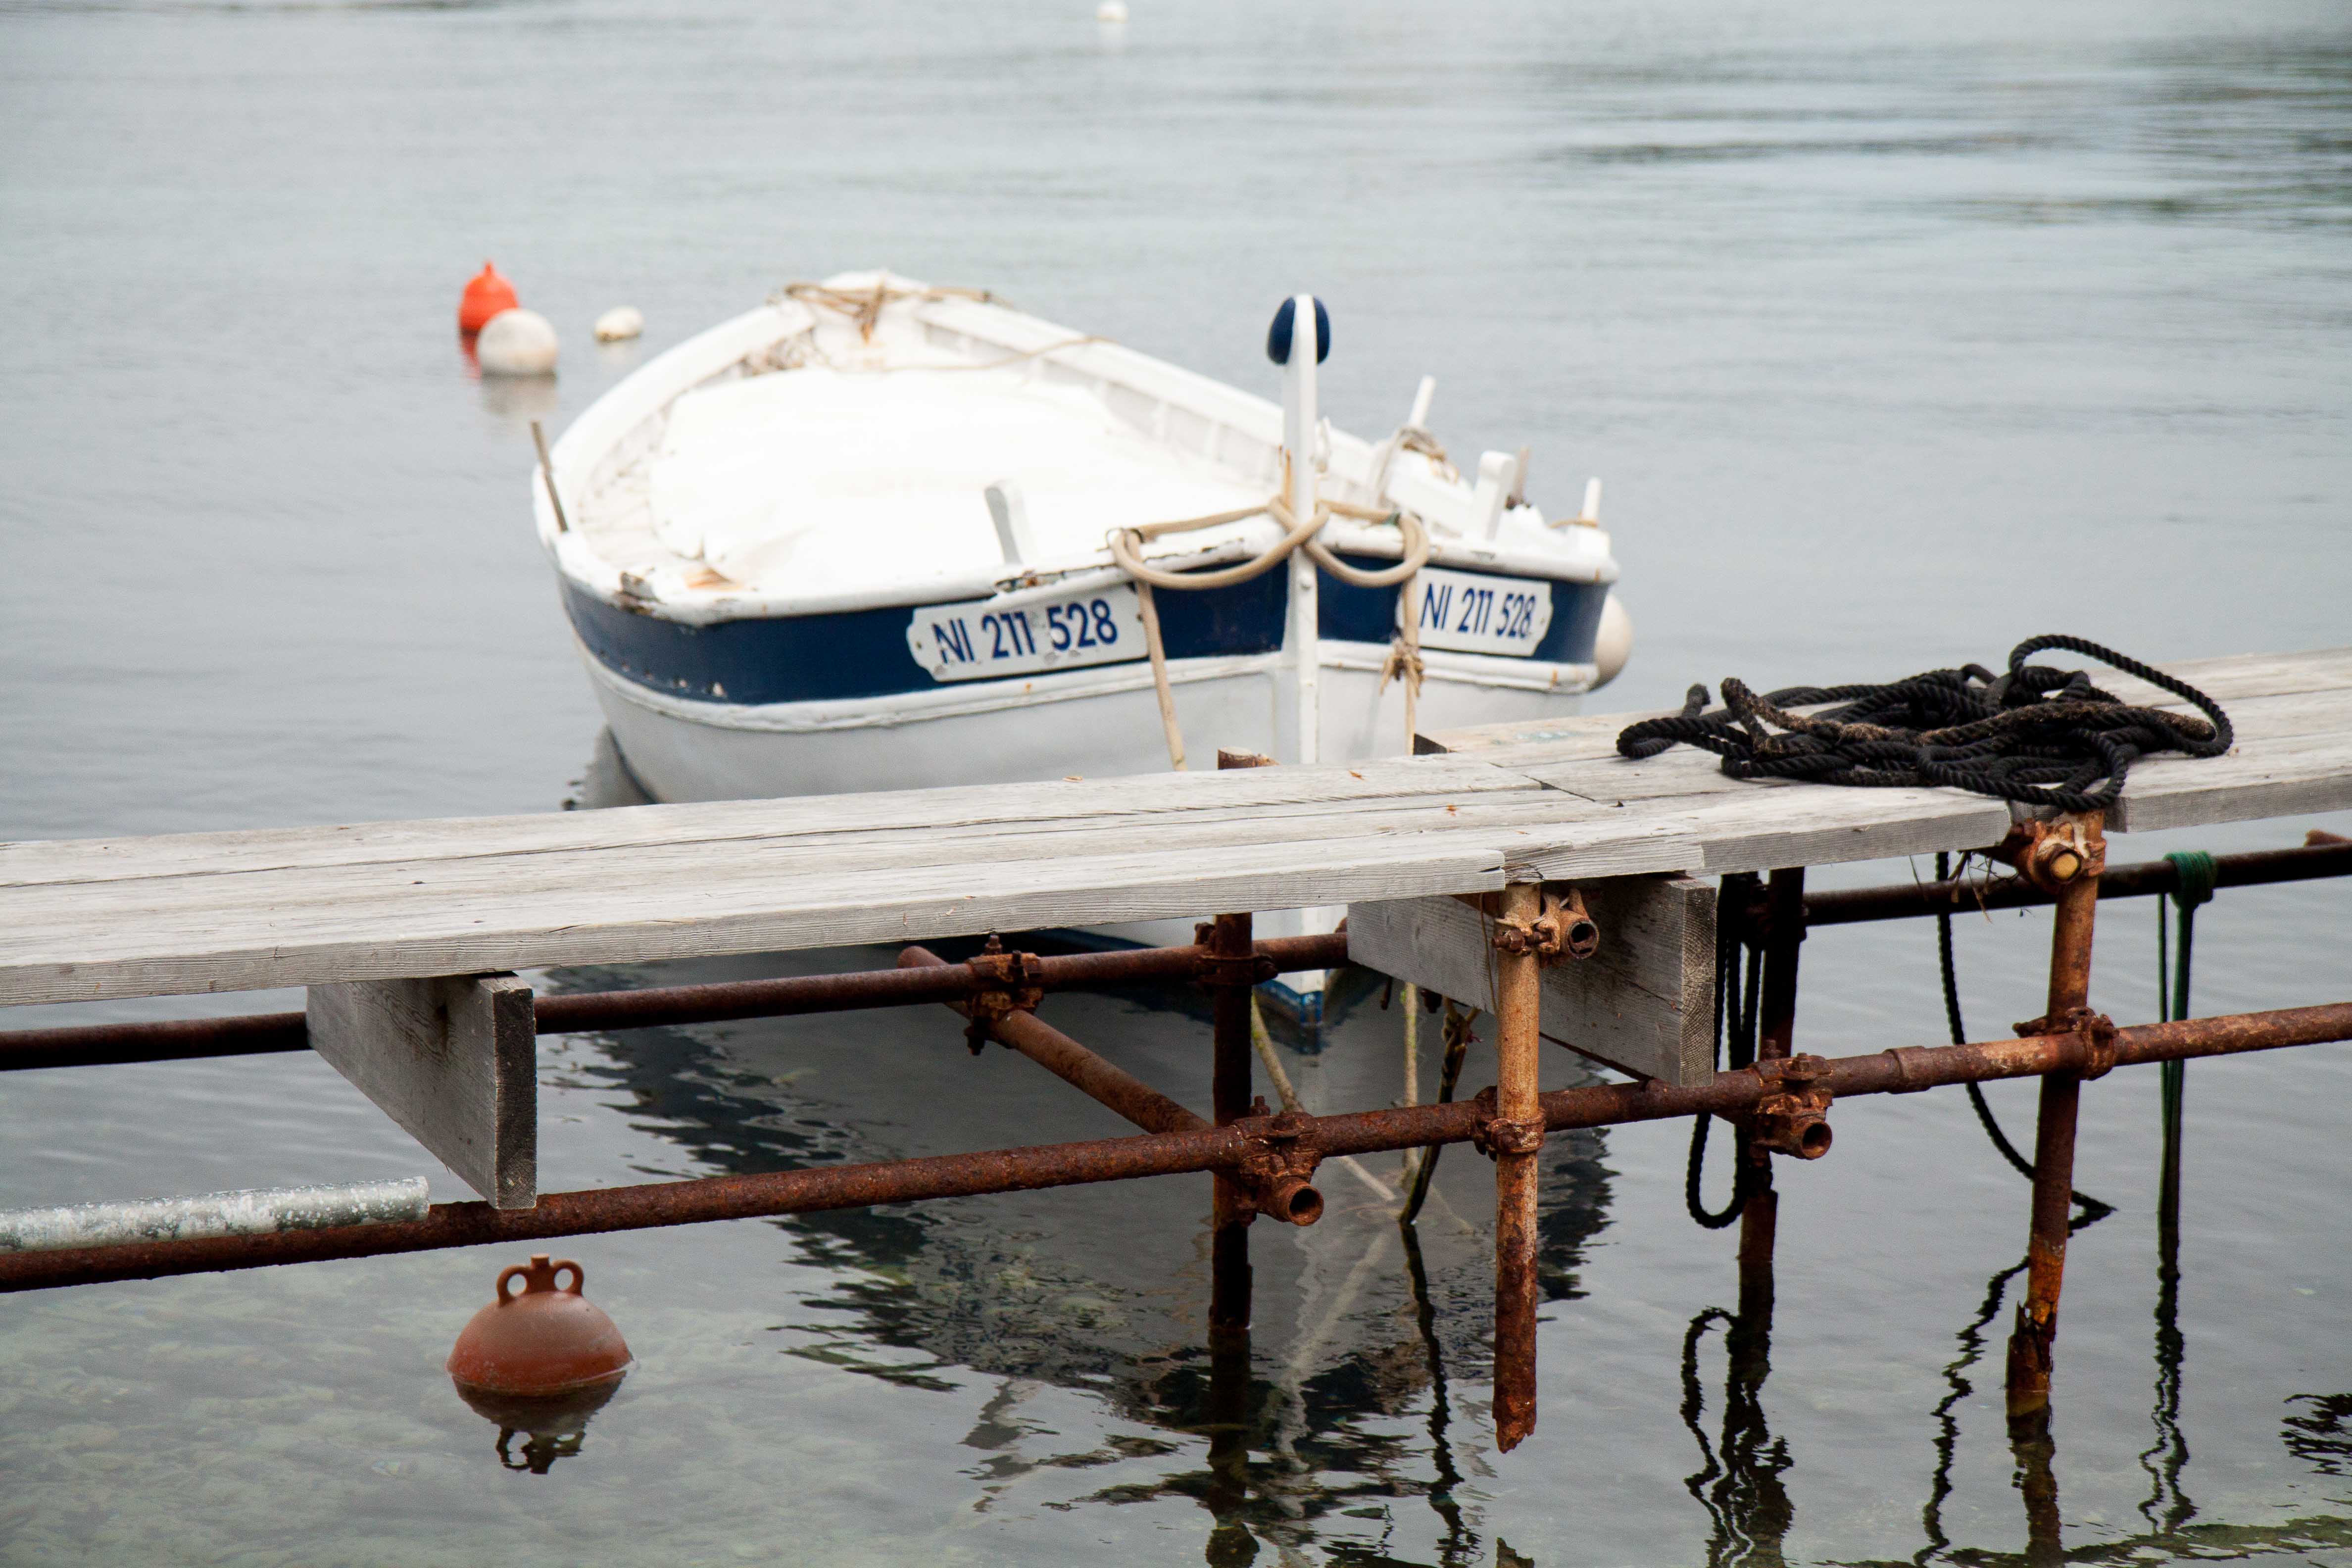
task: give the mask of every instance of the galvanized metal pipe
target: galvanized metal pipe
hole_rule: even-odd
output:
[[[1538,1212],[1540,1131],[1533,1139],[1494,1142],[1496,1191],[1495,1346],[1493,1411],[1498,1448],[1507,1453],[1533,1431],[1537,1421]],[[1504,1127],[1540,1126],[1539,1089],[1541,961],[1532,932],[1542,910],[1541,889],[1535,883],[1508,884],[1501,894],[1499,922],[1520,932],[1523,940],[1495,952],[1498,1084],[1493,1102],[1499,1131]]]
[[[969,1000],[987,984],[962,964],[935,970],[888,970],[540,996],[533,999],[538,1033],[555,1034],[681,1025]],[[114,1024],[0,1032],[0,1071],[258,1054],[309,1049],[304,1013],[286,1012],[196,1020]],[[1045,956],[1039,960],[1043,990],[1094,989],[1191,980],[1198,974],[1203,950],[1194,945]],[[1346,937],[1337,934],[1267,939],[1255,949],[1282,971],[1338,967],[1346,963]]]
[[[1207,1130],[769,1173],[718,1177],[542,1195],[533,1210],[497,1210],[481,1202],[434,1205],[422,1222],[0,1257],[0,1291],[493,1244],[520,1243],[572,1236],[1238,1168],[1269,1123],[1255,1118]],[[1826,1061],[1821,1080],[1840,1099],[2081,1069],[2093,1064],[2091,1046],[2079,1032],[1952,1046],[1897,1048]],[[2113,1046],[2116,1065],[2137,1065],[2352,1039],[2352,1002],[2120,1028]],[[1736,1117],[1751,1110],[1770,1088],[1753,1069],[1719,1074],[1706,1085],[1615,1084],[1551,1091],[1538,1101],[1547,1129],[1559,1131],[1709,1114]],[[1324,1158],[1468,1141],[1490,1112],[1479,1100],[1306,1118],[1304,1136]]]
[[[240,1190],[175,1197],[112,1201],[0,1213],[0,1253],[43,1252],[204,1238],[268,1235],[284,1231],[341,1228],[362,1225],[423,1220],[429,1205],[429,1184],[425,1177],[410,1177],[354,1184]]]

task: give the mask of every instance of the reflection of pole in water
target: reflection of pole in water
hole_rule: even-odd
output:
[[[1760,1400],[1760,1389],[1769,1372],[1769,1311],[1737,1316],[1711,1307],[1693,1319],[1684,1340],[1682,1419],[1701,1450],[1703,1468],[1684,1480],[1687,1490],[1706,1512],[1711,1525],[1707,1563],[1775,1565],[1783,1562],[1781,1544],[1793,1521],[1793,1507],[1780,1477],[1794,1464],[1784,1439],[1771,1436]],[[1718,1442],[1711,1444],[1703,1426],[1704,1392],[1698,1373],[1697,1349],[1707,1329],[1718,1321],[1725,1325],[1727,1357],[1724,1415]]]
[[[1981,1357],[1986,1347],[1984,1332],[2000,1312],[2008,1283],[2028,1267],[2024,1259],[1990,1279],[1984,1300],[1976,1317],[1956,1336],[1963,1352],[1944,1369],[1949,1392],[1932,1412],[1939,1428],[1934,1444],[1937,1458],[1928,1499],[1922,1510],[1922,1527],[1928,1542],[1913,1560],[1923,1566],[1951,1545],[1941,1525],[1940,1509],[1953,1489],[1951,1472],[1957,1451],[1958,1422],[1953,1410],[1974,1391],[1965,1374]]]
[[[2186,1342],[2178,1323],[2179,1264],[2183,1098],[2186,1063],[2177,1060],[2162,1063],[2161,1104],[2162,1151],[2158,1217],[2158,1295],[2155,1310],[2157,1374],[2152,1418],[2157,1439],[2139,1458],[2153,1488],[2140,1511],[2151,1525],[2168,1533],[2195,1516],[2196,1510],[2179,1484],[2189,1454],[2179,1419]],[[2210,857],[2191,852],[2168,857],[2181,879],[2178,971],[2168,973],[2165,944],[2168,907],[2177,896],[2160,897],[2158,904],[2158,970],[2160,1016],[2169,1021],[2188,1016],[2194,910],[2210,896],[2213,872]]]
[[[2151,1478],[2151,1493],[2139,1509],[2151,1526],[2165,1532],[2176,1531],[2198,1511],[2182,1489],[2180,1478],[2189,1456],[2179,1416],[2186,1341],[2178,1323],[2179,1264],[2177,1207],[2168,1223],[2160,1214],[2158,1292],[2155,1311],[2156,1398],[2151,1415],[2157,1440],[2138,1457],[2143,1468]],[[2177,1165],[2168,1159],[2168,1176],[2177,1178]],[[2178,1145],[2168,1137],[2168,1154]]]
[[[1432,1391],[1429,1429],[1437,1483],[1429,1492],[1430,1505],[1447,1530],[1439,1560],[1447,1565],[1467,1560],[1463,1553],[1475,1549],[1475,1540],[1467,1532],[1454,1492],[1462,1479],[1452,1452],[1448,1434],[1450,1406],[1442,1348],[1435,1326],[1435,1315],[1417,1234],[1410,1222],[1400,1225],[1414,1304],[1416,1326],[1424,1349]]]
[[[1212,1565],[1244,1564],[1255,1558],[1257,1544],[1240,1518],[1248,1499],[1250,1336],[1246,1322],[1237,1328],[1211,1328],[1210,1362],[1208,1483],[1203,1499],[1214,1521],[1204,1559]]]
[[[2039,1404],[2010,1414],[2010,1436],[2016,1463],[2015,1480],[2024,1500],[2028,1536],[2025,1560],[2030,1568],[2057,1568],[2064,1563],[2058,1490],[2054,1471],[2054,1440],[2052,1411],[2046,1394]]]

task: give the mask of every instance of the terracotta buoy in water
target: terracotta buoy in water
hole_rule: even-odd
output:
[[[551,323],[535,311],[512,308],[491,318],[479,333],[475,345],[478,363],[484,373],[503,375],[543,375],[554,373],[558,356],[558,340]]]
[[[621,1381],[632,1363],[631,1353],[613,1320],[580,1294],[585,1275],[577,1263],[534,1254],[528,1266],[509,1266],[497,1278],[497,1300],[480,1309],[462,1331],[446,1365],[463,1395],[481,1394],[541,1396],[570,1394]],[[573,1276],[569,1288],[558,1289],[555,1280],[566,1269]],[[509,1285],[520,1279],[521,1289],[509,1293]]]
[[[483,270],[470,280],[464,289],[458,313],[460,332],[469,334],[480,332],[491,319],[502,311],[516,309],[520,301],[512,284],[496,270],[493,265],[486,260]]]

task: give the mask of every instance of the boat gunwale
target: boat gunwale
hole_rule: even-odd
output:
[[[966,681],[855,698],[831,698],[758,703],[675,694],[610,667],[573,631],[572,644],[596,683],[662,718],[751,732],[807,733],[895,726],[1151,689],[1155,682],[1146,661],[1139,660]],[[1426,681],[1554,692],[1573,698],[1587,694],[1598,676],[1594,663],[1548,660],[1426,648],[1422,654]],[[1173,658],[1167,666],[1171,687],[1267,675],[1285,668],[1286,654],[1279,651]],[[1389,652],[1389,645],[1324,638],[1320,668],[1336,671],[1378,673]]]
[[[1009,573],[1003,566],[906,584],[797,595],[746,589],[683,601],[629,592],[624,569],[604,554],[583,528],[562,528],[545,485],[535,471],[531,479],[534,514],[542,547],[566,583],[615,608],[686,625],[796,617],[980,599],[1049,583],[1125,579],[1104,549],[1082,558]],[[560,436],[549,456],[555,484],[569,496],[593,500],[628,464],[593,483],[621,446],[687,394],[744,374],[751,362],[816,329],[816,313],[796,300],[777,300],[730,319],[667,351],[606,390]],[[919,302],[913,313],[927,332],[944,331],[1031,356],[1045,370],[1059,369],[1101,394],[1113,385],[1278,448],[1281,409],[1265,399],[1120,344],[1097,339],[1068,343],[1068,330],[992,301],[951,297]],[[1442,567],[1581,584],[1614,584],[1620,573],[1612,553],[1559,555],[1433,535],[1431,562]],[[1262,518],[1242,525],[1245,532],[1202,546],[1176,540],[1151,542],[1146,554],[1178,570],[1214,567],[1248,558],[1279,540],[1278,525]],[[1401,559],[1402,541],[1378,525],[1335,520],[1328,533],[1334,549],[1381,559]],[[1330,468],[1342,483],[1366,488],[1374,447],[1359,437],[1330,428]],[[839,274],[829,287],[924,286],[887,273]],[[1431,477],[1467,503],[1468,486]],[[1075,355],[1111,364],[1070,363]],[[1044,345],[1020,341],[1045,333]]]

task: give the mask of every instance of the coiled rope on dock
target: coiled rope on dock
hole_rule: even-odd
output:
[[[1945,785],[2007,800],[2084,812],[2106,809],[2120,797],[2130,766],[2142,755],[2168,751],[2209,758],[2227,752],[2235,740],[2229,718],[2212,698],[2153,667],[2086,639],[2053,634],[2020,642],[2000,676],[1979,665],[1928,671],[1890,683],[1784,688],[1760,696],[1735,678],[1722,682],[1723,709],[1706,711],[1705,688],[1693,686],[1681,713],[1638,721],[1620,731],[1616,750],[1630,759],[1654,757],[1679,742],[1718,753],[1725,774],[1740,779],[1786,779],[1862,787]],[[2203,719],[2127,703],[2093,685],[2087,672],[2027,663],[2032,654],[2054,647],[2081,654],[2182,698],[2206,715]],[[1827,712],[1805,715],[1793,709],[1837,703]]]

